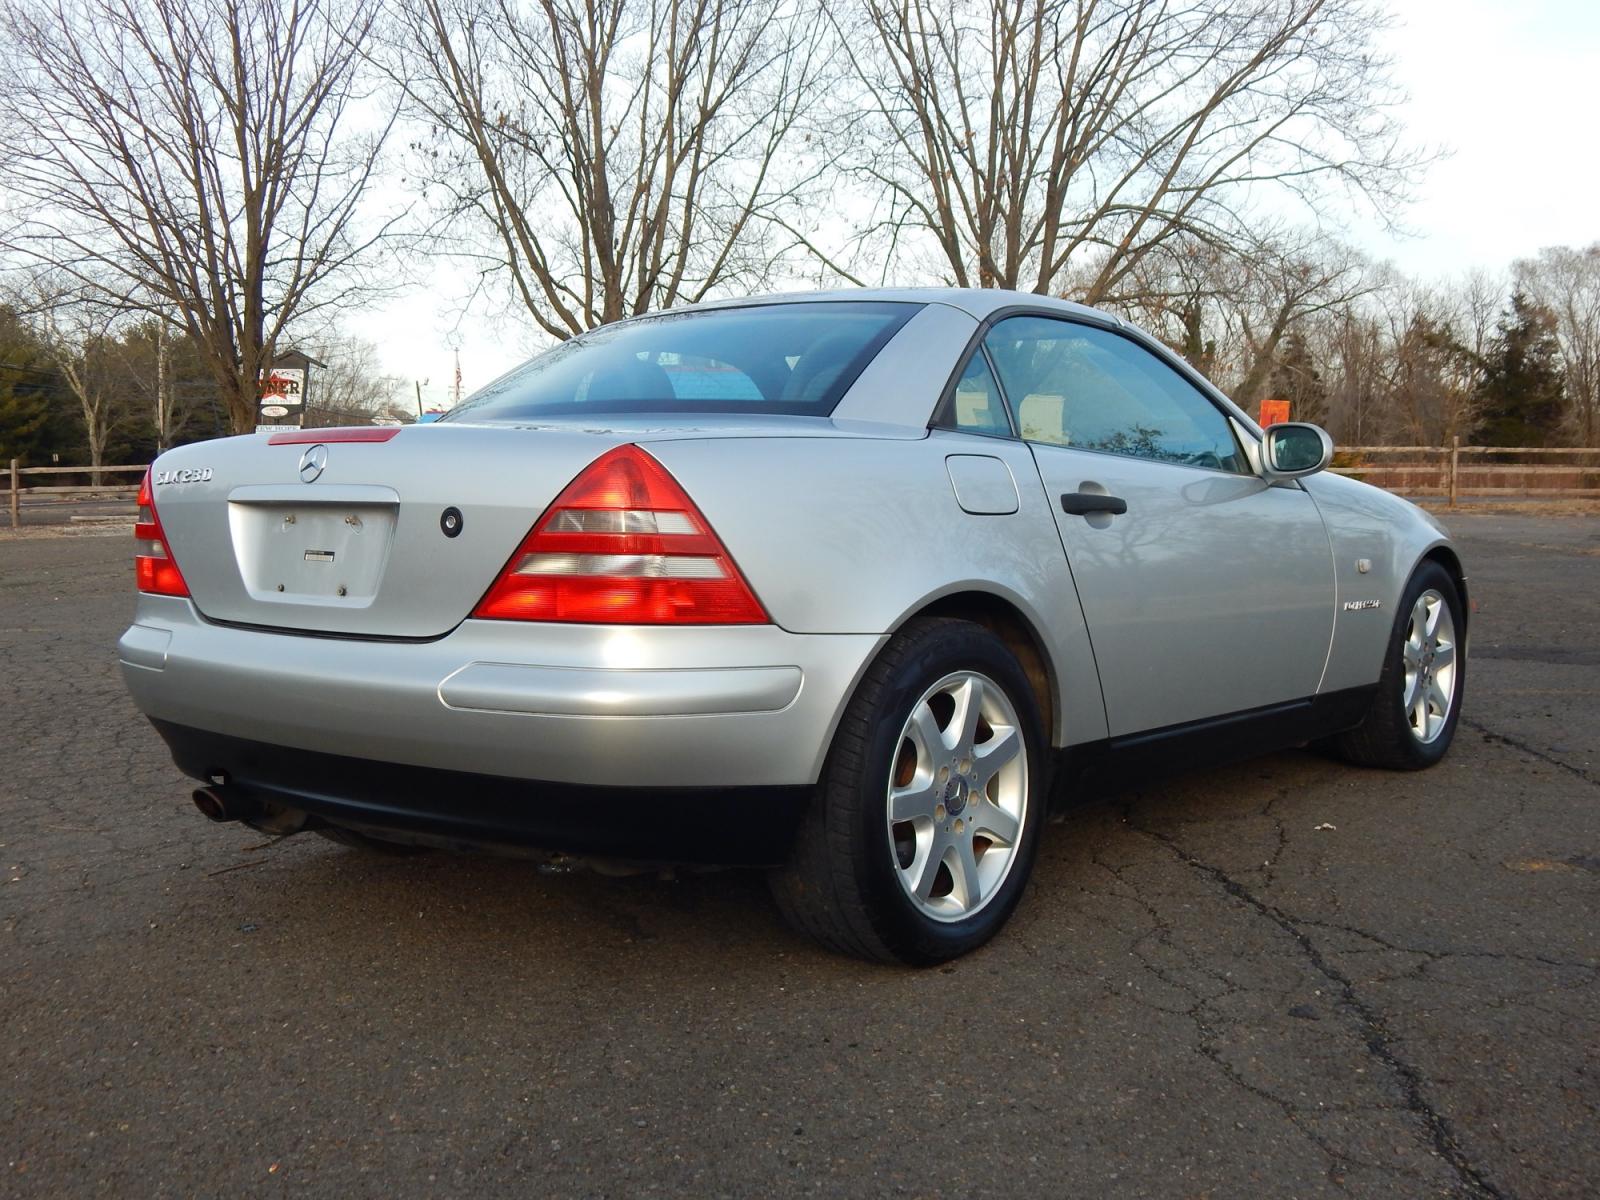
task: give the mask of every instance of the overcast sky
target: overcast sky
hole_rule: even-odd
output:
[[[1402,221],[1410,236],[1395,236],[1373,221],[1357,221],[1347,236],[1378,259],[1390,259],[1410,274],[1441,279],[1477,266],[1502,271],[1515,259],[1550,244],[1588,245],[1600,236],[1600,0],[1390,0],[1398,23],[1385,37],[1400,83],[1411,95],[1403,114],[1415,142],[1448,154],[1432,166]],[[453,377],[452,347],[459,344],[465,391],[471,392],[529,354],[542,340],[518,331],[514,322],[458,321],[451,300],[463,283],[443,273],[429,288],[349,323],[351,333],[378,344],[386,371],[408,381],[425,379],[424,400],[431,405],[446,400]]]
[[[1371,229],[1353,231],[1359,245],[1417,275],[1444,276],[1477,266],[1500,269],[1548,244],[1586,245],[1600,239],[1600,136],[1600,4],[1587,0],[1393,0],[1398,22],[1388,37],[1398,80],[1412,96],[1404,114],[1415,141],[1449,151],[1449,157],[1433,165],[1403,221],[1416,236],[1396,239]]]

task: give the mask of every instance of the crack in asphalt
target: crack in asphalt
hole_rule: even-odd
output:
[[[1438,950],[1400,945],[1371,932],[1351,925],[1299,917],[1296,924],[1350,934],[1370,941],[1386,950],[1413,955],[1435,962],[1458,958],[1463,958],[1538,964],[1559,969],[1600,973],[1600,964],[1558,959],[1543,955],[1534,955],[1476,949]]]
[[[1296,943],[1305,959],[1338,989],[1347,1008],[1360,1020],[1368,1053],[1384,1065],[1397,1080],[1408,1109],[1424,1123],[1433,1150],[1455,1171],[1463,1195],[1491,1200],[1508,1200],[1508,1195],[1483,1176],[1462,1150],[1447,1119],[1436,1110],[1424,1093],[1424,1081],[1419,1070],[1399,1055],[1378,1011],[1359,994],[1350,978],[1330,963],[1292,916],[1265,902],[1221,868],[1197,859],[1167,834],[1131,823],[1128,827],[1166,848],[1182,863],[1218,884],[1224,891],[1276,925]]]
[[[1542,761],[1559,768],[1583,780],[1593,786],[1600,787],[1600,779],[1583,767],[1576,766],[1530,744],[1492,729],[1482,723],[1462,716],[1459,722],[1483,735],[1528,754]]]
[[[1197,1036],[1193,1051],[1213,1065],[1232,1085],[1278,1110],[1292,1127],[1327,1159],[1325,1177],[1336,1190],[1348,1194],[1341,1171],[1352,1166],[1402,1176],[1408,1174],[1382,1163],[1363,1160],[1348,1153],[1311,1127],[1297,1104],[1248,1080],[1224,1055],[1219,1047],[1224,1032],[1206,1012],[1216,1001],[1244,990],[1225,973],[1218,972],[1209,962],[1183,949],[1172,939],[1173,929],[1160,908],[1146,899],[1138,883],[1126,877],[1125,868],[1106,861],[1096,849],[1090,860],[1127,891],[1113,893],[1138,906],[1150,920],[1151,928],[1132,941],[1128,951],[1155,978],[1194,1001],[1186,1010],[1135,1000],[1160,1012],[1184,1017],[1194,1024]],[[1173,974],[1144,951],[1145,942],[1152,937],[1218,986],[1218,990],[1209,994]],[[1108,992],[1116,995],[1116,989],[1101,979]]]

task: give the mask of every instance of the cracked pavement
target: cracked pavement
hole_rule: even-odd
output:
[[[1600,517],[1458,515],[1453,517],[1476,599],[1464,720],[1453,753],[1434,771],[1404,776],[1352,769],[1302,750],[1080,802],[1046,832],[1030,895],[995,944],[944,969],[919,972],[868,966],[817,951],[782,928],[757,876],[733,873],[665,879],[543,875],[527,862],[448,856],[384,858],[305,835],[281,841],[200,819],[158,739],[123,695],[112,648],[133,607],[126,536],[0,540],[0,964],[0,1195],[642,1195],[1593,1196],[1600,1176]]]

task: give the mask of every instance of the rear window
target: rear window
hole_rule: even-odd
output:
[[[573,338],[517,368],[467,399],[443,419],[521,420],[570,415],[652,413],[736,413],[828,416],[867,364],[921,306],[898,302],[832,301],[780,304],[663,314],[604,327]]]

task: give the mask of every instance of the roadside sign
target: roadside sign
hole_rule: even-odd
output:
[[[1273,424],[1289,422],[1290,418],[1290,401],[1283,399],[1265,399],[1261,401],[1258,423],[1263,429]]]
[[[276,396],[283,404],[302,405],[305,372],[301,369],[272,368],[262,372],[262,395],[263,401]]]
[[[306,371],[300,368],[272,367],[261,371],[258,421],[285,427],[297,428],[302,426],[305,407],[305,393]]]

